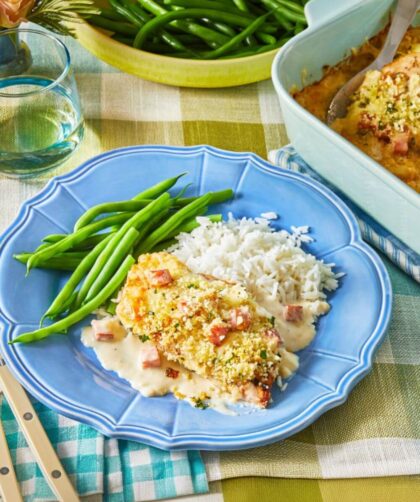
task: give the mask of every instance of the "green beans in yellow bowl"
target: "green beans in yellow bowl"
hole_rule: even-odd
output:
[[[291,38],[307,27],[303,8],[307,0],[96,0],[96,4],[101,13],[76,26],[77,35],[81,44],[100,59],[124,71],[152,81],[177,86],[210,88],[242,85],[269,78],[272,61],[279,48]]]

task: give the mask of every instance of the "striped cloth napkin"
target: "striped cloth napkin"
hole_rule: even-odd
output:
[[[68,474],[81,497],[100,493],[107,502],[139,502],[207,492],[208,486],[204,464],[198,451],[178,452],[167,452],[132,441],[109,439],[90,427],[79,423],[60,415],[32,399],[35,409]],[[3,425],[16,472],[25,501],[50,501],[56,499],[44,478],[4,397],[0,404],[0,419]]]
[[[381,251],[396,265],[418,282],[420,283],[420,255],[412,250],[368,215],[368,214],[350,200],[339,190],[333,186],[306,164],[306,162],[300,157],[292,146],[289,145],[277,150],[270,151],[268,157],[271,162],[279,167],[303,173],[327,186],[339,196],[352,210],[357,218],[362,234],[364,240]]]

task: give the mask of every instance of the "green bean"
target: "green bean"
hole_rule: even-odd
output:
[[[282,16],[286,19],[292,22],[298,22],[306,24],[306,19],[304,15],[293,12],[282,6],[278,6],[276,9],[276,13],[281,15]]]
[[[58,257],[54,257],[50,259],[46,262],[40,264],[38,268],[57,270],[66,271],[73,271],[78,265],[81,261],[81,258],[73,257],[60,256]],[[18,261],[24,264],[27,263],[28,257],[19,255],[14,255],[14,258]],[[22,254],[25,255],[25,253]]]
[[[143,10],[137,2],[128,0],[122,0],[123,5],[133,13],[138,19],[144,23],[145,23],[151,19],[151,17],[148,13]]]
[[[168,190],[175,185],[178,180],[182,177],[188,173],[184,172],[172,178],[169,178],[139,193],[131,199],[135,201],[146,199],[153,199],[159,196]]]
[[[199,222],[197,220],[197,216],[191,219],[180,224],[173,232],[169,233],[166,239],[171,239],[181,233],[188,233],[200,226]],[[206,218],[213,222],[218,222],[222,221],[222,214],[213,214],[211,215],[206,215]]]
[[[183,222],[199,213],[201,209],[208,205],[212,195],[213,194],[209,193],[202,196],[178,211],[168,219],[158,228],[147,237],[136,249],[134,255],[137,256],[140,254],[150,251],[156,244],[162,240],[178,226]]]
[[[74,231],[81,229],[101,214],[106,213],[129,211],[137,211],[149,205],[153,198],[160,195],[171,188],[180,178],[187,173],[183,173],[175,177],[167,179],[141,192],[130,200],[102,203],[92,207],[85,212],[76,222],[74,226]]]
[[[242,49],[225,56],[220,59],[224,59],[246,57],[270,51],[277,49],[286,43],[291,37],[286,36],[274,44],[262,46],[257,48]]]
[[[268,9],[273,12],[273,14],[276,19],[280,25],[288,31],[292,30],[293,26],[288,19],[285,18],[283,14],[279,11],[280,7],[279,4],[277,4],[275,0],[261,0],[262,4]]]
[[[89,23],[112,32],[130,36],[136,35],[138,29],[134,26],[127,23],[114,21],[94,15],[89,18]]]
[[[218,22],[213,22],[209,20],[205,19],[202,19],[202,23],[206,25],[212,29],[216,30],[225,35],[231,37],[235,36],[236,34],[235,30],[228,25]]]
[[[102,203],[92,207],[82,214],[76,222],[74,226],[74,233],[90,223],[96,218],[102,214],[108,213],[125,212],[130,212],[137,211],[145,207],[150,203],[151,199],[145,200],[133,200]]]
[[[178,35],[179,40],[183,42],[185,44],[196,44],[197,42],[197,37],[194,35],[187,33],[182,33]]]
[[[170,208],[168,207],[157,214],[153,217],[139,229],[139,236],[137,240],[137,245],[144,240],[149,233],[155,230],[157,226],[163,223],[167,218],[168,213]]]
[[[254,36],[255,35],[249,35],[251,36],[247,36],[245,40],[245,44],[249,47],[255,47],[257,44],[257,42]]]
[[[106,234],[101,234],[92,236],[81,242],[72,249],[76,250],[84,250],[90,247],[93,247],[104,238]],[[36,251],[37,251],[46,247],[52,243],[55,243],[63,239],[70,234],[49,234],[42,239],[45,243],[37,248]],[[130,210],[131,215],[127,214],[121,218],[125,221],[135,213]],[[114,231],[118,229],[121,225],[118,225],[110,227],[110,231]],[[143,203],[146,205],[152,201],[148,200]]]
[[[249,9],[245,1],[246,0],[232,0],[235,5],[237,6],[240,11],[245,12],[249,12]]]
[[[267,14],[258,18],[254,21],[246,28],[228,42],[222,46],[204,55],[205,59],[217,58],[225,54],[238,46],[243,41],[249,36],[253,34],[258,28],[262,26],[266,19],[269,14]]]
[[[87,251],[77,251],[73,252],[66,252],[55,256],[56,260],[58,264],[60,259],[66,260],[67,259],[77,259],[81,260],[82,259],[87,255]],[[13,255],[16,260],[22,263],[27,263],[27,262],[34,253],[21,253]]]
[[[139,236],[139,232],[135,228],[131,227],[116,246],[113,250],[108,260],[97,276],[87,293],[84,303],[88,302],[98,294],[103,288],[124,259],[129,253],[130,250]]]
[[[37,247],[34,251],[35,252],[37,252],[50,246],[52,244],[50,243],[46,242],[42,244]]]
[[[171,55],[178,51],[170,45],[165,43],[149,42],[151,43],[146,43],[143,47],[144,51],[165,55]],[[132,47],[135,38],[131,38],[120,36],[115,34],[110,37],[113,39],[128,46]],[[195,55],[195,53],[191,52],[190,55]]]
[[[82,242],[88,237],[96,233],[105,228],[128,220],[133,217],[133,213],[126,212],[105,218],[84,227],[78,231],[68,235],[67,237],[33,254],[27,263],[27,272],[29,272],[31,268],[35,267],[53,257],[64,252]]]
[[[180,6],[186,8],[201,8],[218,10],[224,12],[228,12],[245,16],[252,20],[256,18],[251,15],[246,11],[242,11],[242,10],[232,5],[225,4],[219,1],[207,0],[164,0],[164,5],[176,6]]]
[[[67,304],[69,299],[73,294],[78,285],[94,264],[97,258],[111,239],[111,234],[100,243],[81,261],[60,292],[56,297],[43,316],[40,323],[42,324],[43,319],[55,317],[64,311],[62,307]]]
[[[174,245],[177,243],[176,239],[172,238],[173,239],[167,239],[158,243],[152,250],[154,252],[158,252],[166,250],[173,245]]]
[[[276,43],[277,39],[273,36],[269,34],[265,33],[256,33],[256,37],[265,44],[268,45],[270,45]]]
[[[170,197],[168,193],[164,193],[154,200],[147,206],[142,209],[131,218],[115,233],[97,258],[94,264],[87,275],[81,287],[78,292],[74,308],[79,308],[85,299],[92,285],[112,254],[115,247],[125,234],[132,227],[137,228],[147,223],[150,219],[154,217],[170,205]]]
[[[48,243],[53,243],[57,242],[61,240],[67,236],[67,234],[49,234],[42,239],[43,242]]]
[[[182,188],[173,199],[173,203],[176,204],[179,199],[183,197],[183,196],[186,192],[193,184],[194,183],[189,183],[183,187]]]
[[[90,250],[92,249],[106,238],[112,234],[116,232],[115,231],[114,229],[113,231],[104,233],[100,233],[87,238],[86,240],[82,242],[78,245],[73,248],[75,250]]]
[[[170,25],[180,28],[181,30],[194,35],[201,39],[212,47],[217,47],[227,42],[228,38],[224,35],[202,26],[194,22],[178,20],[175,19]],[[161,16],[167,14],[167,10],[152,0],[138,0],[139,3],[147,10],[156,16]]]
[[[225,189],[215,192],[211,192],[211,197],[209,203],[209,205],[222,203],[232,198],[234,194],[233,189]],[[198,197],[190,197],[188,198],[182,198],[178,200],[176,205],[182,207],[189,204],[194,201],[198,199]]]
[[[116,0],[108,0],[110,4],[118,14],[119,14],[135,26],[141,27],[146,23],[143,21],[139,20],[139,18],[132,12],[129,9],[122,5]]]
[[[110,20],[117,21],[123,21],[125,20],[123,16],[122,16],[117,12],[114,11],[114,10],[102,8],[101,11],[101,17],[104,17]]]
[[[306,24],[298,22],[295,27],[294,31],[294,35],[296,35],[298,34],[306,28]]]
[[[28,343],[41,340],[56,333],[61,333],[70,327],[83,319],[104,303],[120,286],[135,261],[133,257],[129,254],[125,259],[109,282],[100,292],[100,293],[79,309],[66,317],[50,325],[31,332],[23,333],[9,343]]]
[[[115,41],[119,42],[128,46],[132,46],[132,45],[134,38],[132,38],[121,35],[115,33],[111,35],[111,39],[115,40]]]
[[[119,226],[115,227],[111,227],[110,232],[93,235],[76,245],[71,249],[74,251],[83,251],[91,249],[94,247],[111,233],[115,232],[119,227]],[[46,243],[38,247],[35,251],[38,251],[47,247],[53,243],[63,239],[69,234],[52,234],[49,236],[45,236],[44,240],[48,239]],[[60,239],[57,237],[62,236]],[[126,216],[128,220],[129,216]]]
[[[275,0],[276,2],[277,3],[283,6],[289,10],[290,11],[295,12],[302,15],[304,14],[304,8],[296,3],[289,0]]]
[[[74,226],[74,231],[79,230],[88,224],[94,219],[101,214],[108,212],[137,211],[148,205],[153,199],[149,198],[145,199],[136,200],[137,196],[134,199],[126,201],[121,201],[99,204],[87,210],[76,222]],[[223,190],[212,193],[212,198],[210,204],[215,204],[223,202],[229,199],[233,196],[233,191],[230,189]],[[181,190],[181,192],[173,199],[174,203],[174,207],[184,206],[197,199],[197,197],[182,198],[181,196],[190,185],[188,185]],[[42,239],[51,242],[55,242],[66,236],[66,234],[52,234]]]
[[[111,315],[115,315],[116,313],[117,303],[111,299],[109,299],[105,307],[106,312],[110,314]]]
[[[132,9],[128,6],[122,5],[116,0],[109,0],[110,4],[112,5],[115,10],[127,19],[133,24],[140,28],[148,21],[144,17],[139,15],[136,11]],[[162,30],[159,34],[160,38],[171,47],[177,50],[184,50],[189,51],[189,49],[185,46],[178,40],[172,35]]]
[[[203,17],[215,21],[219,21],[234,25],[241,26],[245,28],[249,27],[249,18],[242,15],[239,15],[227,12],[221,12],[209,9],[192,8],[179,11],[169,12],[159,16],[145,24],[138,33],[134,41],[134,47],[140,48],[148,37],[163,26],[174,20],[184,19],[199,18]],[[272,27],[266,27],[263,25],[259,27],[260,31],[266,31],[268,28],[270,32]],[[150,0],[140,0],[143,1],[152,1]]]

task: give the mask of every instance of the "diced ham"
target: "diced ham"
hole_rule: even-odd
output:
[[[158,287],[165,286],[173,282],[173,279],[168,269],[161,269],[159,270],[146,270],[146,276],[147,280],[150,286],[154,287]]]
[[[365,112],[363,113],[362,113],[358,124],[358,128],[361,130],[370,130],[374,129],[373,120],[372,116]]]
[[[270,338],[274,338],[278,341],[278,345],[281,346],[285,343],[284,342],[279,332],[274,328],[271,328],[265,331],[265,335]]]
[[[160,367],[161,362],[160,361],[160,357],[158,352],[155,346],[151,345],[146,347],[142,348],[140,355],[140,360],[144,369],[151,368],[155,368]]]
[[[215,345],[216,346],[220,346],[226,338],[230,330],[229,326],[223,325],[213,325],[210,330],[209,341]]]
[[[179,375],[179,371],[169,367],[167,367],[165,373],[168,378],[176,379]]]
[[[251,322],[251,316],[248,307],[240,307],[232,310],[230,314],[230,324],[233,329],[246,330],[250,326]]]
[[[107,317],[102,319],[96,320],[92,320],[91,324],[96,340],[101,341],[111,341],[122,338],[126,334],[124,329],[116,317]]]
[[[401,155],[405,155],[408,153],[410,136],[408,132],[403,132],[393,136],[392,139],[393,150],[395,154]]]
[[[261,407],[266,408],[270,400],[271,395],[269,387],[265,385],[263,385],[257,387],[257,392],[259,404]]]
[[[188,304],[186,300],[183,300],[179,301],[177,306],[178,310],[184,314],[188,314],[189,313],[189,309]]]
[[[284,308],[283,312],[283,316],[286,322],[298,322],[302,321],[303,317],[303,307],[300,305],[286,305]]]
[[[95,337],[97,341],[110,341],[114,340],[114,334],[112,333],[108,333],[98,332],[100,333],[95,333]]]

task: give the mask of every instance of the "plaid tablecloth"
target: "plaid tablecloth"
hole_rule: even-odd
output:
[[[203,454],[209,481],[224,480],[215,494],[200,496],[204,502],[271,500],[280,500],[280,492],[286,500],[335,501],[340,495],[340,502],[359,500],[370,493],[374,500],[413,500],[420,500],[420,424],[419,415],[420,381],[420,286],[384,258],[392,279],[395,296],[393,319],[388,337],[376,356],[372,373],[358,385],[345,405],[328,412],[309,428],[284,442],[250,451]],[[144,81],[122,73],[98,61],[72,41],[68,41],[75,67],[86,120],[86,136],[81,148],[63,166],[36,179],[22,181],[0,178],[0,229],[4,229],[14,217],[22,201],[37,192],[51,176],[68,171],[91,156],[115,147],[138,144],[159,144],[182,145],[208,144],[236,151],[252,151],[266,158],[268,152],[288,143],[274,89],[269,81],[234,89],[209,90],[172,88]],[[395,476],[405,474],[404,478],[387,478],[364,480],[324,481],[329,478]],[[280,478],[313,478],[296,480],[275,479],[260,481],[253,476]],[[225,479],[246,476],[245,480]]]

